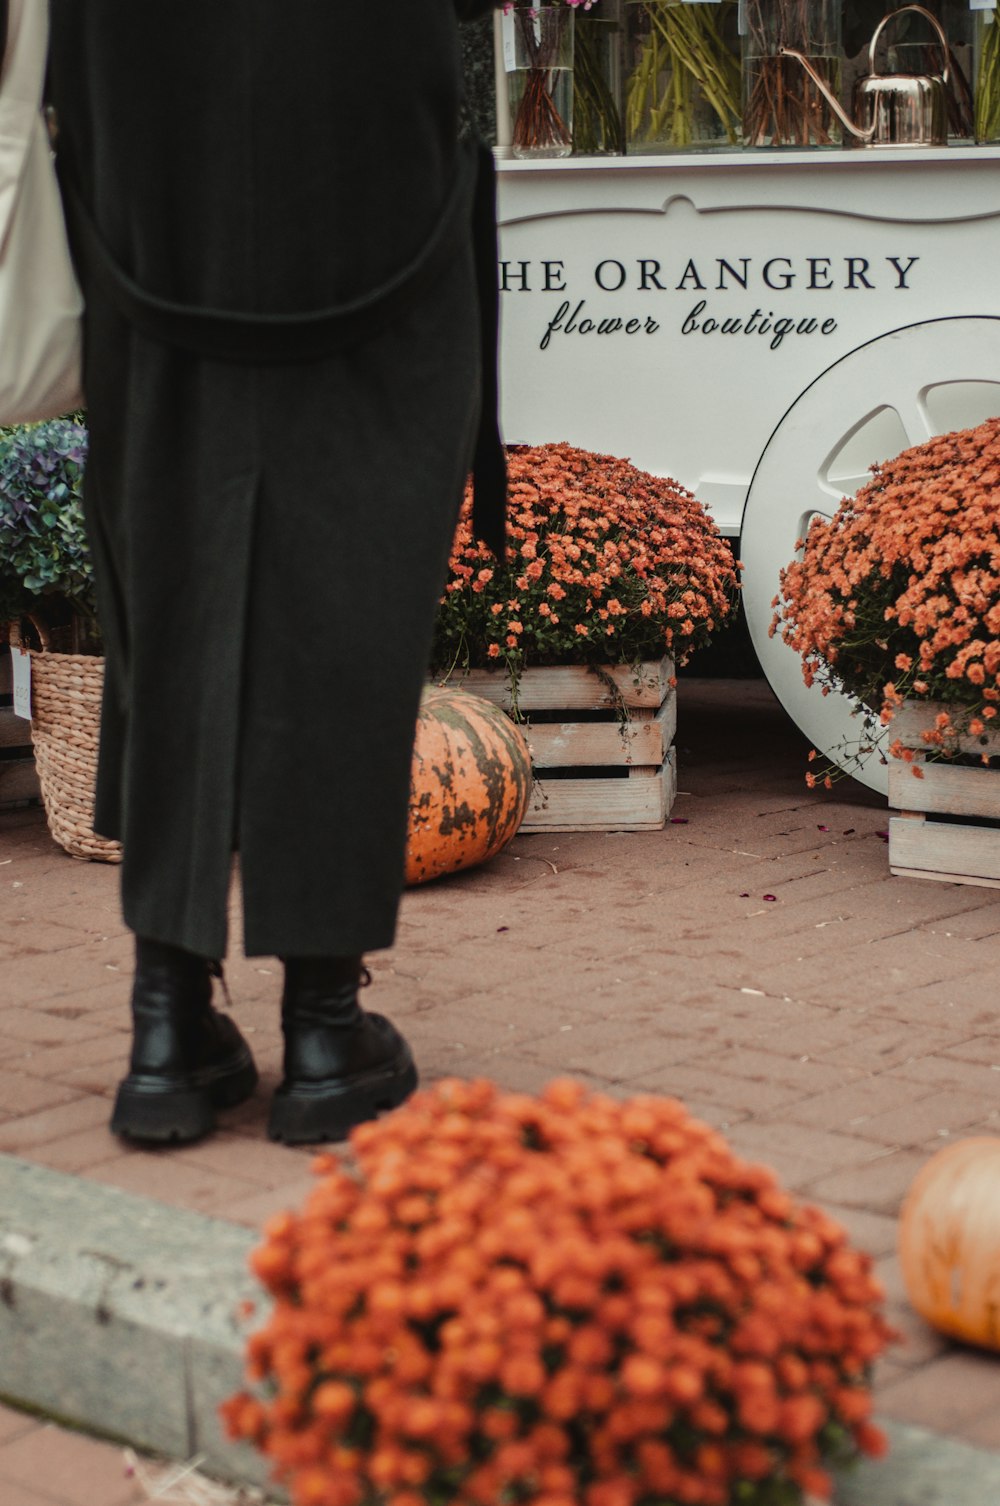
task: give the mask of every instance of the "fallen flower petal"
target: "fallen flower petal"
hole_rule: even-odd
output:
[[[766,894],[762,896],[764,901],[776,901],[777,897],[773,894]]]

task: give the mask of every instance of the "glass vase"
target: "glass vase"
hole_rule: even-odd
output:
[[[559,158],[571,155],[573,139],[574,8],[567,4],[530,7],[516,6],[504,17],[504,43],[512,132],[512,152],[516,158]]]
[[[621,155],[624,151],[624,135],[621,106],[622,44],[623,39],[622,0],[602,0],[591,10],[577,10],[574,19],[574,89],[573,150],[576,155]]]
[[[835,97],[840,98],[843,56],[842,39],[842,0],[743,0],[743,129],[745,144],[751,147],[827,147],[841,144],[841,129],[830,104],[796,58],[781,56],[781,49],[790,48],[804,55]]]
[[[1000,143],[1000,21],[994,8],[978,11],[976,19],[975,59],[975,140],[981,143]]]
[[[690,3],[686,0],[625,0],[625,70],[624,99],[626,150],[629,154],[736,146],[739,142],[740,106],[739,47],[736,0],[722,0],[718,3]]]

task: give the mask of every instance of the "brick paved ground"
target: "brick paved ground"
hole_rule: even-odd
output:
[[[122,1449],[60,1428],[0,1405],[0,1498],[5,1506],[132,1506],[149,1498],[135,1480],[126,1476]]]
[[[821,797],[803,789],[804,745],[762,681],[682,680],[680,688],[680,789],[672,823],[661,833],[521,837],[487,868],[408,894],[396,950],[372,959],[372,1002],[399,1020],[412,1041],[426,1081],[450,1073],[489,1075],[507,1087],[529,1090],[566,1071],[615,1094],[647,1089],[675,1096],[726,1133],[738,1152],[773,1165],[792,1189],[829,1209],[877,1259],[904,1342],[878,1369],[879,1413],[1000,1451],[1000,1360],[944,1342],[905,1305],[894,1250],[899,1203],[918,1166],[950,1139],[1000,1131],[1000,891],[888,877],[884,802],[852,781]],[[236,1010],[262,1067],[263,1091],[208,1142],[168,1154],[124,1149],[106,1131],[109,1103],[126,1051],[129,943],[118,918],[114,869],[71,861],[50,842],[38,811],[0,812],[0,1151],[250,1225],[299,1199],[309,1183],[309,1153],[270,1145],[264,1138],[267,1091],[277,1080],[279,965],[235,956],[227,968]],[[24,1482],[17,1506],[78,1503],[37,1478]]]
[[[190,1500],[191,1506],[260,1506],[264,1499],[260,1491],[220,1487],[193,1470],[189,1462],[176,1465],[137,1457],[120,1445],[92,1438],[0,1404],[0,1501],[5,1506],[137,1506],[151,1500],[179,1503]]]

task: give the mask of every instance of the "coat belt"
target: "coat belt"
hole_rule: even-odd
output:
[[[443,210],[424,245],[410,263],[381,286],[355,300],[304,313],[274,314],[229,311],[177,303],[144,290],[124,271],[105,244],[87,208],[63,174],[62,184],[74,252],[88,282],[97,287],[128,323],[147,339],[213,360],[241,364],[292,364],[329,358],[372,337],[415,306],[467,243],[471,224],[479,303],[481,344],[481,410],[473,462],[475,532],[502,560],[505,544],[506,467],[498,420],[498,309],[495,171],[492,153],[483,143],[464,144],[455,179]]]

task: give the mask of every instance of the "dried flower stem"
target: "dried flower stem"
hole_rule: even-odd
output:
[[[830,145],[839,140],[839,131],[830,106],[796,59],[780,57],[781,48],[790,47],[802,52],[835,96],[839,93],[840,58],[832,50],[824,50],[823,43],[835,40],[819,35],[812,14],[811,0],[746,0],[747,51],[748,63],[743,121],[745,144],[752,147]]]
[[[552,94],[560,71],[556,67],[561,41],[558,26],[535,28],[538,11],[519,7],[514,10],[514,24],[518,28],[529,65],[525,73],[524,89],[516,108],[512,130],[514,148],[529,151],[564,148],[568,150],[572,143],[571,130],[558,111]],[[559,7],[558,20],[567,25],[572,24],[572,11],[564,15]]]

